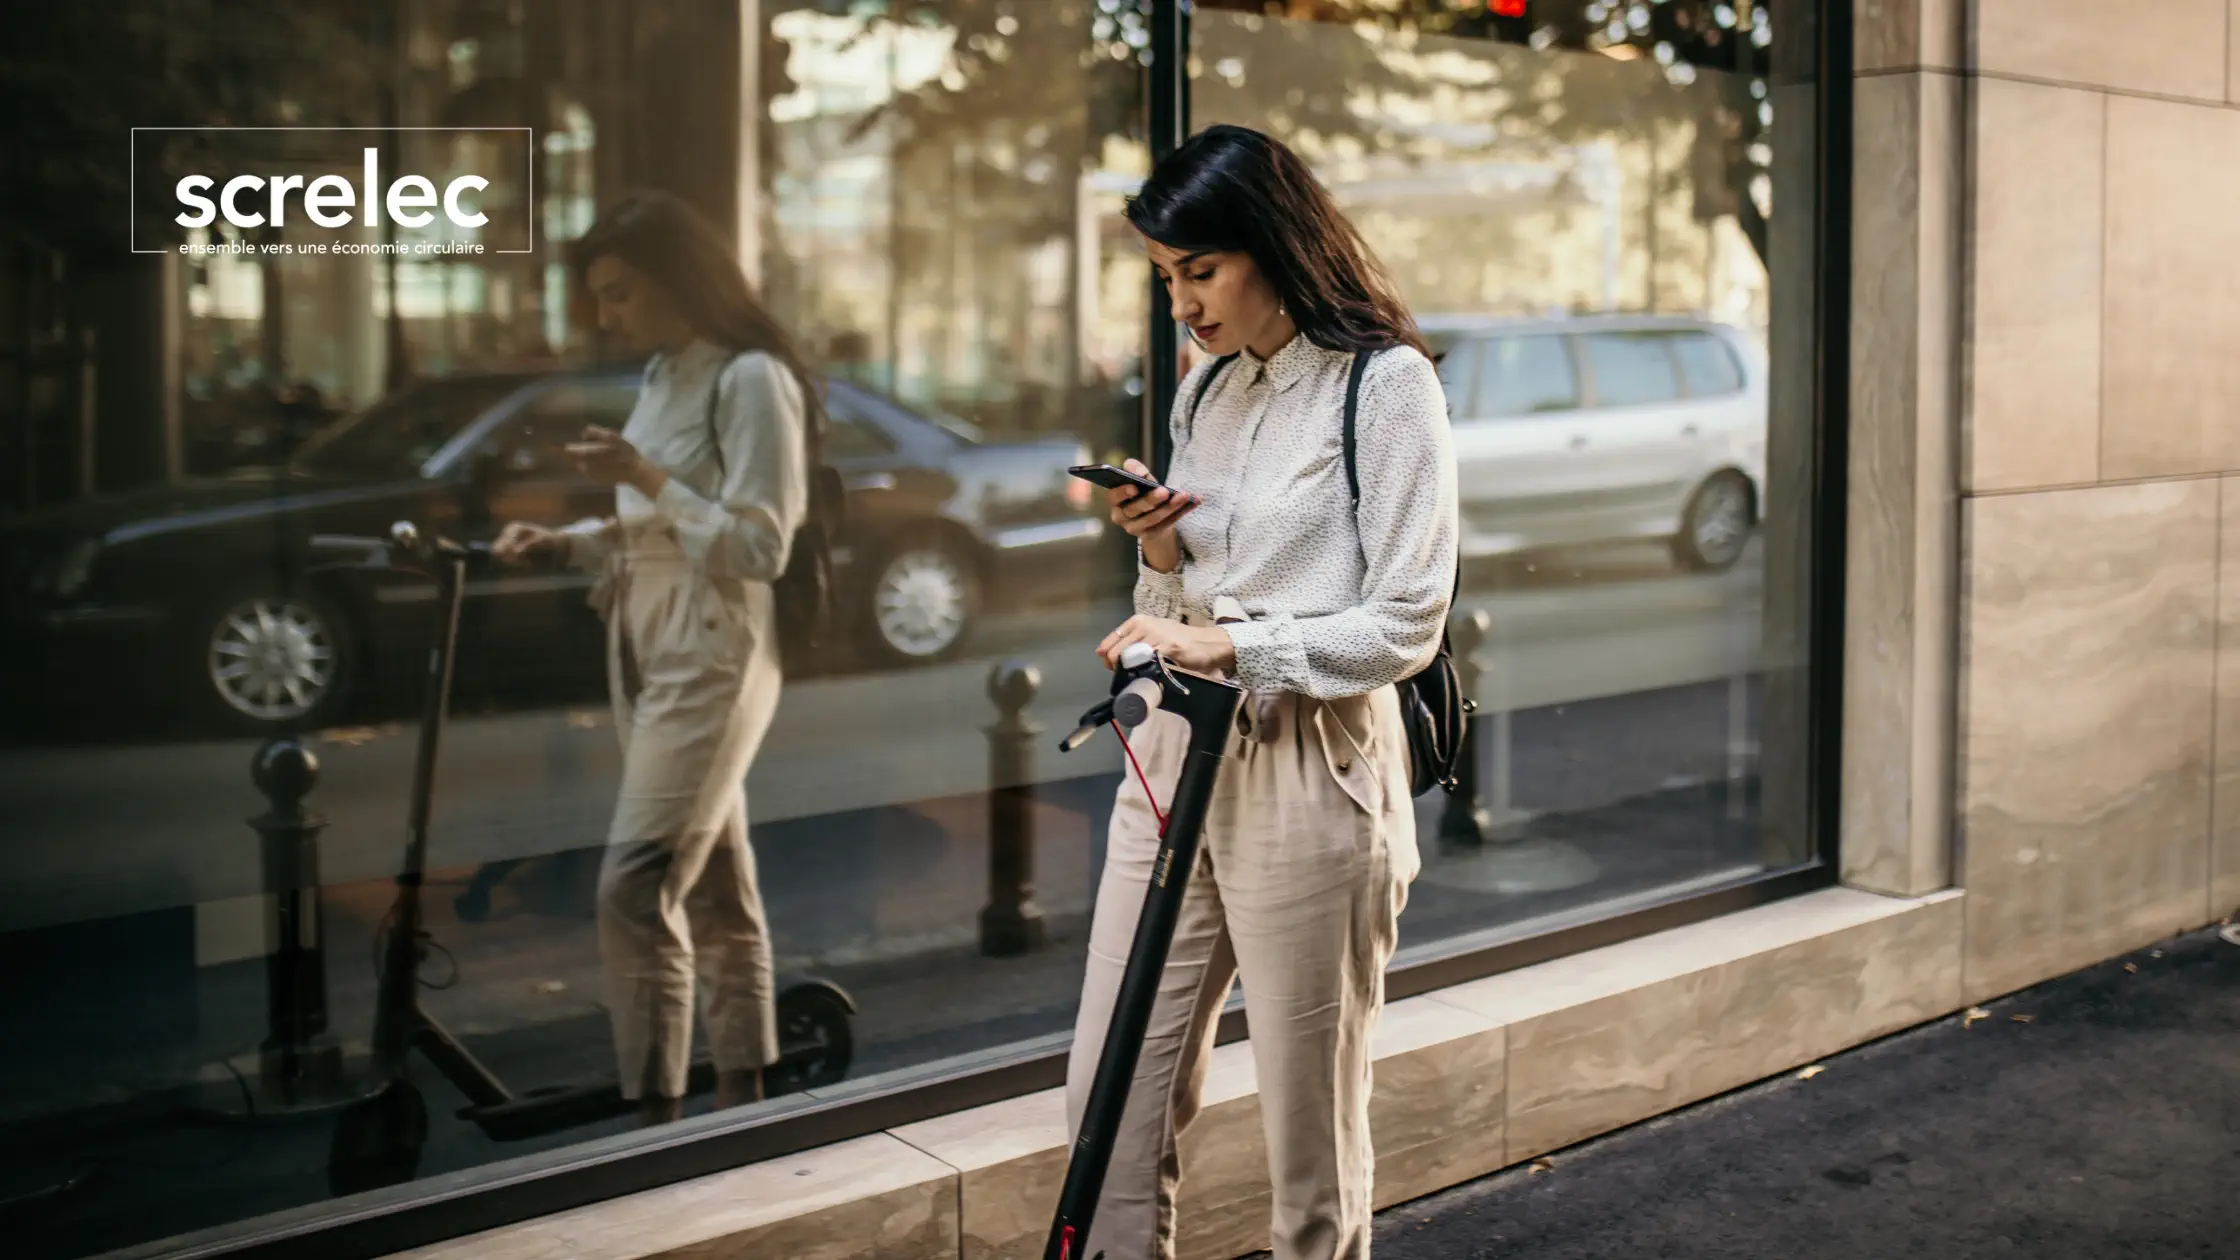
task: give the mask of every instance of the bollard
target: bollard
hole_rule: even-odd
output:
[[[1032,664],[1007,660],[990,668],[986,690],[998,713],[996,721],[985,728],[989,750],[989,900],[980,916],[981,952],[992,957],[1018,956],[1038,948],[1045,940],[1044,918],[1033,897],[1033,741],[1044,729],[1025,715],[1043,683],[1039,669]]]
[[[260,836],[263,888],[271,908],[272,942],[267,958],[267,1034],[259,1049],[257,1078],[225,1080],[202,1090],[197,1109],[243,1118],[276,1118],[339,1106],[355,1096],[345,1087],[342,1048],[327,1032],[328,1021],[318,841],[328,819],[302,805],[318,778],[317,756],[294,737],[277,737],[262,744],[252,758],[252,780],[268,802],[267,811],[247,821]]]
[[[1496,821],[1479,799],[1479,729],[1482,719],[1474,714],[1465,716],[1463,745],[1458,766],[1456,790],[1447,795],[1439,827],[1440,838],[1468,845],[1481,844],[1492,835]],[[1464,697],[1476,699],[1484,670],[1477,655],[1490,636],[1491,618],[1487,611],[1480,609],[1456,620],[1451,631],[1451,643],[1458,683]],[[1505,711],[1496,717],[1506,720]]]

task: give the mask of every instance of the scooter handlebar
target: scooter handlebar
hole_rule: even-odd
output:
[[[1060,752],[1070,752],[1084,745],[1103,725],[1112,724],[1131,729],[1144,723],[1154,710],[1172,709],[1196,725],[1204,721],[1225,722],[1233,711],[1235,697],[1241,694],[1233,683],[1192,675],[1189,685],[1178,680],[1168,663],[1148,644],[1134,643],[1123,650],[1120,664],[1113,672],[1113,693],[1085,712],[1073,732],[1058,743]]]
[[[327,551],[376,552],[388,547],[388,540],[377,537],[321,533],[310,536],[308,545],[312,550]]]
[[[465,561],[470,568],[481,568],[495,561],[493,547],[487,542],[460,543],[437,536],[424,535],[412,521],[400,521],[391,527],[388,537],[320,533],[310,536],[308,547],[314,552],[343,553],[356,557],[362,564],[378,567],[398,567],[414,569],[436,560],[453,559]]]

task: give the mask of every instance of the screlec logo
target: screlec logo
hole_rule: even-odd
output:
[[[217,183],[212,175],[190,174],[178,179],[174,191],[184,209],[174,220],[183,227],[211,227],[222,210],[225,220],[238,228],[286,227],[289,194],[301,190],[301,206],[309,220],[323,227],[338,228],[350,224],[354,210],[362,204],[364,226],[375,226],[383,205],[391,218],[405,226],[422,227],[432,222],[437,195],[433,183],[423,175],[407,174],[388,185],[385,199],[381,194],[379,149],[363,148],[363,183],[357,188],[340,175],[321,175],[307,182],[304,175],[236,175],[226,181],[215,202],[208,194]],[[487,189],[491,181],[479,175],[468,174],[451,178],[441,196],[443,216],[455,227],[481,227],[489,217],[463,205],[462,192]],[[244,210],[240,197],[268,190],[269,200],[252,201]]]
[[[530,128],[480,127],[319,128],[315,127],[134,127],[132,180],[136,191],[145,181],[171,193],[156,213],[168,223],[134,217],[133,253],[239,253],[312,255],[533,253],[535,132]]]

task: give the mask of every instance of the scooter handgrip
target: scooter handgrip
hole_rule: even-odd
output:
[[[1161,703],[1162,693],[1159,683],[1149,678],[1142,678],[1129,683],[1112,702],[1113,719],[1117,725],[1131,729],[1141,725]]]

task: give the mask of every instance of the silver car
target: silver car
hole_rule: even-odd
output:
[[[1439,360],[1454,423],[1465,556],[1491,556],[1547,547],[1635,539],[1665,540],[1679,565],[1692,570],[1724,570],[1741,557],[1758,517],[1764,473],[1767,394],[1763,359],[1741,332],[1713,321],[1673,316],[1591,316],[1542,320],[1434,316],[1418,321]]]

